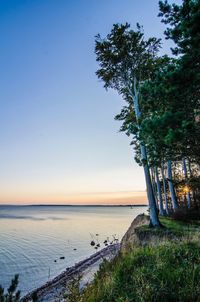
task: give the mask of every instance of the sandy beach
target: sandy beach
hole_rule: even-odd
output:
[[[110,260],[117,254],[119,250],[120,244],[115,244],[108,246],[101,250],[95,253],[89,257],[77,263],[73,266],[68,268],[56,277],[49,281],[45,284],[29,293],[20,300],[20,302],[27,302],[31,301],[32,294],[36,292],[38,297],[38,302],[59,302],[63,301],[63,296],[66,291],[66,284],[71,280],[76,277],[81,275],[80,286],[82,288],[92,281],[95,273],[97,272],[100,265],[104,259]]]

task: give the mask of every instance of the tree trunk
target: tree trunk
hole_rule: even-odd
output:
[[[155,178],[154,168],[152,166],[150,169],[151,174],[150,172],[151,177],[152,187],[155,198],[157,209],[159,209],[159,207],[157,195],[156,185]]]
[[[161,226],[160,222],[158,218],[158,213],[155,198],[152,186],[151,180],[150,173],[147,161],[146,149],[144,145],[141,144],[140,147],[141,151],[141,155],[143,163],[144,172],[146,184],[147,194],[149,206],[150,214],[150,226],[154,227],[157,226]]]
[[[168,160],[167,165],[167,169],[168,175],[167,175],[169,187],[170,193],[172,204],[173,209],[175,212],[178,208],[178,205],[175,193],[174,186],[172,180],[172,167],[171,160]]]
[[[165,209],[168,216],[169,214],[168,202],[167,197],[167,191],[165,178],[163,166],[161,166],[161,172],[163,184],[164,199],[165,201]]]
[[[190,160],[188,158],[188,164],[189,176],[192,177],[192,172]],[[200,170],[200,166],[199,164],[199,168]]]
[[[159,203],[159,207],[160,215],[163,216],[164,216],[163,203],[161,191],[160,182],[158,174],[158,169],[159,168],[155,167],[155,172],[156,182],[158,197]]]
[[[182,163],[183,170],[186,182],[186,184],[188,180],[188,176],[186,162],[185,158],[183,158]],[[191,199],[189,189],[188,190],[186,193],[187,203],[188,208],[192,207],[191,206]]]
[[[142,161],[144,170],[146,185],[148,201],[149,205],[150,215],[150,226],[154,227],[157,226],[161,226],[160,222],[158,218],[158,213],[156,205],[155,197],[153,192],[151,178],[148,164],[146,148],[143,142],[141,140],[140,143],[141,159]],[[134,109],[137,121],[138,127],[139,131],[140,129],[140,125],[139,121],[141,114],[139,107],[138,96],[139,93],[136,86],[136,78],[134,78],[133,89],[131,93],[133,102]]]

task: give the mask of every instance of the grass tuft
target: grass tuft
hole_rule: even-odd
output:
[[[178,302],[200,302],[200,245],[199,236],[200,232],[199,223],[185,223],[167,218],[161,218],[161,222],[165,228],[151,229],[145,226],[139,228],[138,232],[151,233],[159,236],[166,233],[174,235],[179,239],[177,241],[166,239],[162,244],[130,247],[121,253],[111,262],[105,261],[102,264],[92,283],[85,288],[79,300],[73,302],[161,302],[175,301]]]

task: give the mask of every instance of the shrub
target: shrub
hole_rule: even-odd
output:
[[[83,276],[79,275],[77,276],[72,278],[67,284],[66,290],[67,290],[66,294],[64,296],[67,302],[77,302],[81,301],[81,294],[80,285],[80,281],[82,277]]]
[[[171,213],[170,216],[172,218],[175,220],[183,221],[184,222],[196,220],[200,220],[200,208],[190,208],[192,209],[185,208],[181,208],[177,210],[176,211]]]
[[[10,286],[7,290],[7,293],[4,293],[4,289],[0,284],[0,302],[18,302],[20,299],[20,291],[15,291],[17,290],[19,275],[15,275],[13,279],[12,278]]]

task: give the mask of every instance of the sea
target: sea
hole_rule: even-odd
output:
[[[104,241],[106,240],[111,243],[115,240],[120,240],[136,216],[147,211],[147,206],[42,206],[0,206],[0,284],[6,290],[15,274],[19,274],[19,286],[22,296],[34,289],[42,285],[69,267],[82,260],[87,257],[91,256],[96,250],[90,244],[92,240],[100,245],[99,250],[105,246]]]

